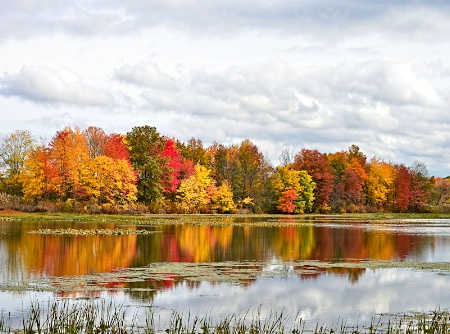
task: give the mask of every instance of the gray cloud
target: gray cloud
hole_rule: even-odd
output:
[[[405,163],[422,158],[432,172],[445,176],[450,168],[446,151],[450,142],[450,119],[449,112],[450,74],[448,36],[450,29],[450,3],[442,1],[381,1],[363,2],[354,0],[280,1],[257,0],[252,2],[233,0],[204,1],[194,0],[181,1],[175,0],[135,1],[101,0],[94,2],[45,0],[40,2],[21,0],[14,1],[0,0],[0,108],[10,110],[9,105],[21,111],[20,122],[43,120],[54,127],[61,123],[50,122],[51,118],[61,114],[68,125],[94,125],[127,131],[126,126],[149,124],[157,127],[161,133],[186,140],[193,136],[207,143],[216,140],[225,144],[238,142],[245,138],[252,139],[276,163],[280,151],[287,146],[295,150],[307,147],[326,152],[340,151],[356,143],[368,155]],[[17,124],[8,118],[11,128]]]
[[[5,73],[0,79],[1,86],[0,93],[5,96],[15,96],[32,102],[53,104],[54,103],[61,103],[81,106],[90,105],[101,105],[105,106],[110,105],[113,101],[112,96],[106,91],[102,89],[98,89],[85,84],[82,79],[73,72],[67,69],[53,70],[48,68],[32,66],[25,66],[17,73],[13,74]]]
[[[421,154],[421,150],[430,152],[421,156],[425,161],[432,164],[434,159],[438,159],[440,149],[428,150],[428,146],[442,147],[447,137],[438,134],[446,132],[439,126],[442,122],[442,108],[448,105],[444,92],[435,82],[435,72],[425,64],[391,61],[371,61],[338,63],[332,66],[309,66],[276,61],[262,63],[237,69],[231,68],[220,72],[198,71],[191,72],[189,81],[177,90],[169,92],[156,92],[146,91],[142,94],[148,103],[146,107],[151,112],[162,112],[172,120],[170,129],[183,137],[186,132],[190,138],[193,134],[206,142],[217,140],[226,144],[248,138],[264,144],[272,161],[276,161],[278,155],[287,143],[296,150],[307,147],[329,152],[345,150],[352,144],[358,144],[369,157],[373,155],[400,163],[410,164]],[[174,115],[184,115],[182,122],[176,121]],[[436,129],[437,134],[432,134],[429,129]],[[272,144],[268,144],[267,138],[271,138]],[[407,146],[409,158],[405,156]]]
[[[260,0],[249,2],[234,0],[223,0],[207,2],[197,0],[183,1],[170,0],[136,1],[102,0],[91,3],[81,1],[63,2],[52,0],[33,2],[22,0],[13,1],[1,0],[0,5],[2,12],[0,16],[0,39],[15,36],[29,37],[37,34],[64,31],[81,35],[92,34],[130,33],[162,25],[182,31],[189,31],[196,34],[210,34],[229,35],[244,30],[264,30],[277,31],[283,34],[295,34],[300,33],[327,40],[343,37],[349,34],[357,35],[370,32],[378,34],[382,33],[397,34],[420,40],[424,38],[439,38],[437,31],[444,33],[448,31],[450,24],[446,18],[450,11],[450,5],[444,1],[391,1],[363,2],[354,0],[340,1],[321,0],[315,1],[270,1]]]

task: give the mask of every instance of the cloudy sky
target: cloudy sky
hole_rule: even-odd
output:
[[[126,133],[135,125],[154,125],[160,133],[186,141],[193,137],[201,139],[206,146],[213,140],[229,145],[249,137],[276,166],[281,149],[290,148],[294,153],[303,148],[317,149],[325,153],[345,150],[352,144],[357,144],[369,158],[376,156],[384,160],[410,165],[416,160],[424,161],[432,175],[450,176],[450,2],[443,0],[396,0],[392,1],[330,0],[203,0],[72,0],[0,0],[0,137],[22,128],[30,131],[36,136],[48,139],[65,126],[85,128],[91,125],[102,127],[106,132]]]

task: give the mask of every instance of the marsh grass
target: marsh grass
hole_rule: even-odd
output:
[[[71,303],[67,300],[49,302],[45,307],[36,302],[32,303],[28,313],[24,315],[20,325],[12,326],[10,314],[0,313],[0,334],[73,334],[78,333],[99,334],[103,333],[114,334],[142,333],[147,334],[195,334],[279,334],[283,333],[298,334],[371,334],[379,333],[394,334],[445,334],[450,333],[450,314],[448,310],[438,310],[428,313],[411,313],[374,316],[369,324],[363,324],[351,325],[342,320],[330,326],[318,323],[311,328],[307,328],[305,320],[297,316],[293,318],[286,317],[282,311],[274,311],[267,315],[263,315],[260,308],[253,312],[248,311],[242,315],[233,314],[223,316],[218,320],[209,314],[201,316],[197,315],[185,314],[175,311],[171,313],[169,321],[164,325],[157,324],[152,308],[148,308],[144,319],[138,317],[137,309],[130,317],[129,307],[122,305],[116,305],[112,302],[86,300],[88,301]]]
[[[226,215],[210,214],[191,214],[187,215],[181,214],[96,214],[54,213],[37,213],[23,212],[16,214],[4,214],[0,209],[0,221],[37,221],[98,222],[116,222],[139,225],[146,224],[162,225],[167,224],[208,225],[260,226],[271,226],[303,224],[306,222],[321,220],[334,220],[338,221],[345,220],[372,222],[382,222],[387,223],[391,221],[396,223],[400,220],[409,219],[421,220],[438,219],[450,219],[450,213],[362,213],[340,214],[311,214],[291,215],[269,214],[230,214]]]

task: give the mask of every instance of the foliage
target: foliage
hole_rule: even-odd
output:
[[[58,132],[50,143],[48,152],[49,156],[49,162],[54,172],[49,179],[50,187],[57,195],[61,203],[69,199],[77,199],[84,196],[84,192],[81,186],[80,181],[82,171],[85,164],[89,159],[89,151],[86,139],[82,134],[78,128],[74,130],[68,127],[63,130]]]
[[[136,201],[136,175],[128,159],[128,153],[125,149],[122,137],[117,135],[108,136],[104,135],[105,140],[101,150],[97,146],[96,153],[90,150],[86,135],[94,133],[99,134],[104,133],[99,129],[90,128],[90,132],[81,132],[77,129],[66,128],[62,131],[58,132],[47,147],[37,147],[28,155],[20,176],[20,180],[23,184],[24,198],[37,201],[58,199],[60,207],[66,210],[72,210],[78,205],[84,202],[92,209],[111,210],[125,210]],[[108,154],[109,149],[110,157],[102,154]],[[108,147],[108,142],[113,144]]]
[[[330,165],[326,155],[316,150],[302,149],[299,153],[295,155],[292,167],[295,170],[306,170],[316,185],[314,192],[314,198],[315,198],[313,206],[314,210],[318,212],[325,212],[328,205],[333,186],[334,177],[332,173]]]
[[[440,205],[449,204],[450,202],[450,180],[447,178],[439,178],[439,177],[435,179],[435,186],[433,189],[432,196],[433,204],[438,206]]]
[[[297,205],[293,203],[298,199],[298,197],[297,190],[293,188],[288,189],[282,192],[278,202],[279,202],[277,209],[284,213],[293,213],[297,207]]]
[[[375,157],[370,160],[369,166],[369,171],[366,184],[367,198],[368,203],[379,206],[386,204],[388,200],[388,196],[393,187],[395,172],[393,166]]]
[[[31,152],[35,145],[33,137],[29,131],[23,130],[17,130],[4,138],[0,141],[0,174],[2,178],[0,186],[4,192],[15,195],[22,195],[22,185],[19,180],[19,176],[24,165],[27,155]]]
[[[396,165],[395,168],[394,191],[393,197],[392,210],[402,212],[407,211],[409,205],[411,193],[411,175],[409,170],[406,166],[402,165]]]
[[[208,152],[204,147],[202,142],[200,139],[196,139],[193,137],[186,142],[188,143],[184,143],[179,141],[176,144],[177,148],[181,153],[184,158],[189,160],[193,162],[194,164],[198,164],[202,165],[206,167],[210,166],[211,158]]]
[[[210,186],[212,185],[212,181],[210,177],[210,170],[198,163],[195,167],[195,173],[187,179],[182,181],[178,189],[177,199],[179,202],[179,206],[182,213],[198,213],[207,211],[207,206],[210,202],[211,198],[211,193]]]
[[[107,135],[104,130],[98,127],[91,126],[84,130],[83,133],[87,142],[90,158],[95,158],[101,155],[105,155],[105,147],[107,140]]]
[[[434,177],[429,177],[428,173],[428,169],[424,163],[419,161],[415,161],[410,169],[411,180],[410,187],[410,202],[409,208],[411,211],[420,212],[427,202],[431,195],[433,188],[435,185],[435,181]]]
[[[175,141],[171,139],[167,139],[165,145],[162,156],[168,160],[166,162],[168,169],[163,176],[163,180],[162,180],[165,192],[170,194],[176,193],[177,188],[180,183],[180,175],[182,168],[182,158],[180,153],[176,147]]]
[[[219,187],[211,186],[209,187],[209,191],[211,198],[211,211],[217,213],[232,213],[236,210],[236,206],[233,200],[233,194],[226,180]]]
[[[238,144],[225,145],[214,141],[206,148],[200,139],[191,138],[187,143],[160,135],[154,126],[136,126],[125,135],[116,133],[108,134],[101,128],[91,126],[84,131],[67,127],[55,134],[50,143],[37,146],[28,131],[17,131],[4,138],[0,143],[0,191],[21,197],[26,201],[34,201],[37,210],[53,210],[56,205],[61,210],[121,211],[128,210],[135,212],[207,212],[228,213],[237,211],[262,213],[277,212],[293,213],[310,212],[372,212],[376,211],[413,212],[449,210],[450,180],[429,176],[427,166],[418,160],[411,167],[384,161],[376,157],[369,160],[356,145],[351,145],[348,150],[326,154],[313,149],[301,149],[294,157],[292,149],[284,149],[280,155],[282,165],[273,167],[253,142],[247,138]]]
[[[274,189],[277,191],[276,195],[278,199],[278,204],[277,208],[281,211],[287,213],[299,213],[310,212],[312,209],[314,198],[314,192],[315,184],[312,180],[312,178],[305,170],[297,171],[299,170],[294,170],[289,166],[279,166],[276,171],[276,175],[273,182]],[[295,197],[292,191],[293,189],[295,192]]]
[[[86,198],[95,206],[102,209],[109,210],[113,208],[120,210],[126,209],[136,201],[137,189],[135,185],[136,181],[136,175],[127,161],[122,159],[114,160],[108,156],[101,155],[89,161],[85,166],[82,173],[82,185],[84,189]]]
[[[56,178],[56,169],[51,162],[50,153],[47,148],[39,147],[29,154],[27,159],[25,160],[23,169],[19,179],[23,186],[24,197],[27,199],[33,199],[37,200],[42,199],[49,199],[53,191],[52,184],[52,180]]]
[[[126,140],[130,154],[131,163],[138,174],[138,180],[137,184],[139,200],[147,204],[152,203],[157,206],[163,201],[164,185],[162,181],[164,174],[167,170],[166,163],[166,159],[162,154],[166,145],[165,141],[156,130],[156,128],[148,126],[141,126],[132,128],[132,131],[127,133]]]

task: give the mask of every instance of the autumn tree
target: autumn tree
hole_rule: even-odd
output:
[[[208,189],[213,183],[210,177],[211,170],[199,164],[196,164],[195,169],[195,173],[188,178],[182,181],[177,192],[177,198],[181,212],[186,213],[198,213],[207,211],[208,205],[211,199]]]
[[[291,188],[282,192],[278,202],[277,209],[282,212],[285,213],[294,213],[297,208],[297,206],[295,202],[298,198],[297,190],[293,188]]]
[[[35,144],[32,134],[28,131],[24,130],[18,130],[5,137],[0,141],[0,175],[1,179],[0,190],[7,193],[15,195],[22,195],[22,185],[19,181],[19,176],[23,168],[27,156],[32,150]]]
[[[82,187],[80,183],[80,176],[84,166],[89,159],[89,151],[86,138],[78,128],[73,129],[67,127],[63,130],[58,132],[49,144],[49,155],[50,163],[56,171],[56,175],[50,180],[50,184],[53,190],[57,195],[60,200],[60,204],[70,198],[75,199],[81,198],[85,195]]]
[[[450,204],[450,179],[448,178],[442,178],[438,177],[436,178],[435,179],[435,184],[432,191],[432,196],[431,196],[434,205],[439,206],[446,205]]]
[[[295,170],[306,170],[316,185],[314,193],[315,201],[314,200],[313,211],[324,212],[329,211],[329,205],[330,195],[332,191],[334,177],[328,160],[326,155],[316,150],[303,149],[295,155],[292,167]]]
[[[24,198],[31,200],[39,200],[43,199],[48,200],[55,196],[54,188],[54,181],[57,177],[58,170],[56,169],[56,165],[52,163],[49,149],[44,147],[35,147],[26,159],[22,171],[19,177],[20,182],[23,184],[23,188]]]
[[[299,171],[291,169],[291,166],[279,166],[276,170],[276,175],[272,182],[275,190],[278,203],[277,207],[281,212],[290,213],[300,213],[309,212],[313,209],[315,183],[312,181],[312,177],[304,170]],[[295,190],[295,196],[292,191],[292,190]]]
[[[366,192],[367,200],[368,204],[381,208],[383,206],[388,204],[389,199],[388,195],[392,192],[395,174],[395,171],[392,165],[379,159],[375,157],[371,159],[369,165],[369,169],[368,176],[366,184]]]
[[[167,167],[166,171],[163,175],[162,180],[165,193],[175,194],[178,186],[180,183],[180,173],[182,169],[182,157],[178,149],[177,149],[175,141],[169,138],[166,140],[164,149],[162,153],[162,157],[165,158]]]
[[[365,166],[361,164],[363,162],[355,156],[349,155],[349,160],[344,173],[342,177],[342,181],[344,186],[345,198],[348,205],[352,204],[356,206],[362,204],[363,200],[363,196],[364,186],[368,178],[368,175],[365,169]]]
[[[434,177],[430,177],[426,164],[420,161],[414,161],[410,169],[411,181],[410,190],[411,188],[410,201],[410,210],[416,212],[422,211],[423,207],[427,204],[430,199],[432,190],[435,182]]]
[[[359,147],[359,146],[353,144],[353,145],[350,146],[348,150],[348,158],[349,160],[356,159],[359,163],[361,166],[365,166],[367,162],[367,158],[361,151]]]
[[[98,127],[93,126],[89,126],[83,133],[86,139],[89,151],[89,155],[92,159],[105,154],[105,145],[107,141],[108,137],[104,130]]]
[[[255,183],[260,175],[261,171],[261,166],[264,160],[264,157],[255,144],[254,144],[248,139],[244,139],[239,147],[239,152],[237,157],[239,164],[239,171],[241,182],[241,189],[234,190],[239,194],[240,194],[241,198],[252,197],[253,193],[253,187]]]
[[[155,127],[145,126],[133,127],[131,132],[127,132],[126,140],[130,155],[130,159],[133,166],[137,172],[138,178],[137,186],[138,190],[138,199],[147,204],[152,204],[157,209],[162,205],[164,197],[164,185],[162,181],[164,174],[168,170],[167,163],[167,158],[162,155],[166,146],[166,142],[157,131]]]
[[[358,146],[353,145],[349,147],[348,151],[344,151],[328,154],[327,157],[330,164],[331,170],[334,176],[333,189],[330,195],[330,206],[334,212],[353,212],[361,209],[365,202],[365,184],[368,178],[367,171],[366,157],[360,150]]]
[[[124,160],[130,162],[130,154],[128,149],[126,145],[126,139],[124,135],[115,133],[113,133],[107,136],[103,148],[103,155],[113,159],[114,160]]]
[[[87,162],[83,169],[82,176],[82,185],[85,191],[85,195],[96,208],[106,210],[112,210],[116,211],[128,209],[136,200],[137,190],[135,185],[136,181],[136,175],[130,164],[124,159],[113,159],[104,155],[101,155]]]
[[[231,184],[231,180],[230,169],[233,163],[232,159],[229,159],[228,149],[225,145],[217,143],[218,142],[213,142],[208,148],[208,152],[211,158],[211,168],[212,176],[216,181],[219,185],[226,181],[227,183]]]
[[[394,166],[395,170],[394,187],[394,192],[392,200],[392,211],[398,211],[403,212],[408,210],[410,200],[411,192],[411,175],[409,170],[404,164]]]
[[[213,184],[210,185],[208,189],[207,189],[211,199],[211,211],[218,213],[232,213],[236,210],[236,206],[233,200],[233,194],[229,185],[227,181],[224,181],[218,188]]]
[[[348,165],[348,155],[346,151],[342,151],[326,155],[331,168],[331,172],[334,174],[333,189],[330,195],[330,207],[333,212],[339,212],[345,209],[346,203],[345,189],[344,178],[345,172]]]
[[[210,167],[211,159],[201,140],[200,139],[190,138],[186,144],[180,141],[177,142],[177,147],[183,157],[190,160],[195,164],[197,163],[209,168]]]

